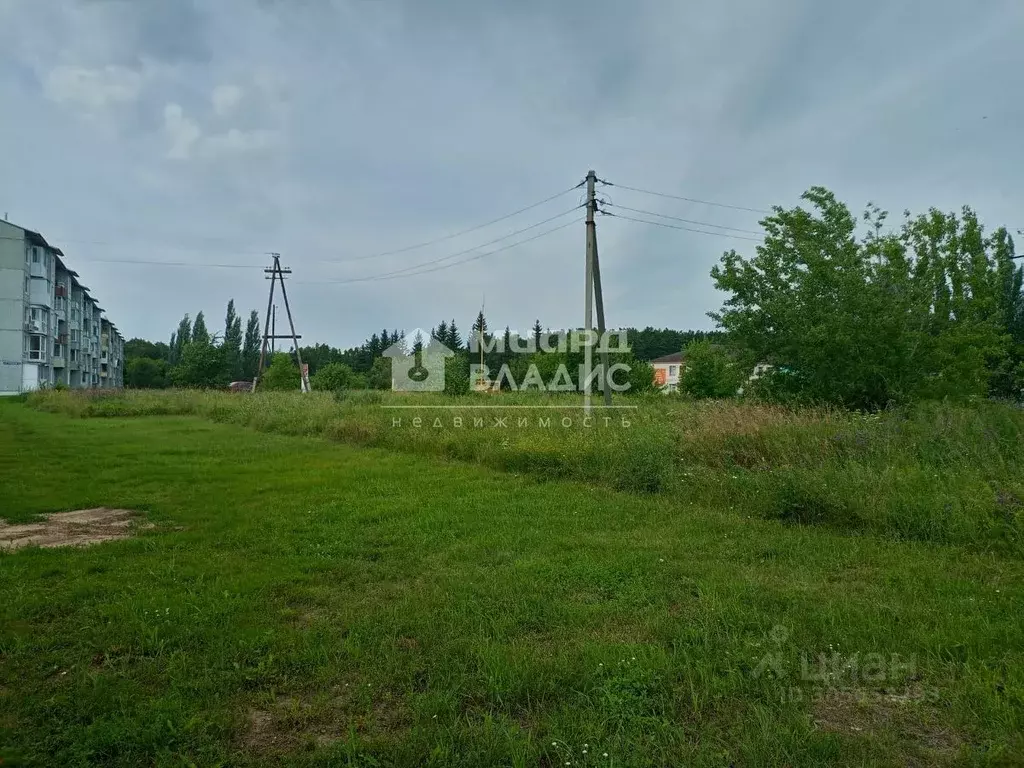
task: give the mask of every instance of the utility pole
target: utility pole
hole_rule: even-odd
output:
[[[265,319],[265,326],[257,372],[253,382],[252,392],[256,391],[258,383],[262,375],[268,347],[268,341],[276,343],[276,338],[291,338],[293,343],[300,372],[301,391],[310,392],[309,380],[301,359],[301,354],[298,340],[302,337],[296,333],[285,286],[285,274],[291,274],[291,269],[280,267],[280,253],[270,253],[273,259],[273,266],[264,270],[266,276],[271,282],[268,300],[268,307]],[[276,308],[273,302],[276,281],[280,281],[281,292],[291,332],[287,335],[277,336],[276,331]],[[272,330],[271,326],[272,318],[275,326]]]
[[[272,355],[276,353],[276,304],[274,304],[271,311],[271,351]]]
[[[594,283],[593,278],[594,252],[596,245],[596,225],[595,221],[596,207],[596,173],[591,169],[586,176],[587,194],[586,232],[585,289],[585,310],[584,325],[586,340],[586,345],[584,351],[584,411],[588,416],[591,412],[591,375],[593,363],[591,337],[593,321],[593,305]]]
[[[597,179],[595,172],[591,169],[586,176],[587,194],[585,299],[585,331],[588,343],[584,351],[584,410],[588,415],[591,411],[591,377],[593,369],[593,349],[590,343],[593,326],[593,309],[596,304],[602,371],[600,381],[605,407],[611,407],[611,390],[607,380],[609,368],[607,347],[604,337],[606,327],[597,242],[595,216],[598,211],[595,186]]]
[[[600,381],[603,395],[604,407],[611,407],[611,388],[609,382],[609,364],[607,343],[605,337],[606,327],[598,249],[595,224],[593,239],[593,278],[598,328],[601,346],[600,351],[601,356],[602,374]]]

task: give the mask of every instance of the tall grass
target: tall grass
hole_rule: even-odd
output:
[[[633,492],[662,494],[673,508],[696,504],[731,508],[736,514],[779,519],[796,524],[820,524],[922,540],[1024,551],[1024,411],[1005,404],[981,403],[969,407],[930,403],[906,410],[867,415],[828,409],[799,409],[731,401],[692,402],[660,396],[621,401],[638,407],[606,414],[599,410],[585,423],[578,398],[532,395],[450,397],[354,391],[345,395],[282,393],[233,394],[182,390],[88,394],[50,391],[33,394],[29,402],[38,409],[82,417],[168,415],[190,415],[270,432],[309,436],[469,462],[540,479],[573,479]],[[394,409],[381,406],[467,406],[484,404],[503,408],[452,410],[419,407]],[[546,409],[523,409],[516,406],[544,404]]]

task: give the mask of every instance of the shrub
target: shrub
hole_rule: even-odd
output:
[[[266,372],[259,378],[259,388],[268,391],[276,391],[299,390],[301,385],[301,379],[298,367],[293,362],[289,354],[283,353],[277,353],[273,357],[270,365]]]
[[[320,391],[334,392],[347,389],[351,386],[354,374],[352,370],[348,365],[338,362],[333,362],[322,366],[311,378],[310,383],[313,390]]]
[[[700,341],[689,344],[685,351],[685,361],[679,386],[681,391],[697,399],[734,397],[740,384],[741,369],[722,349],[715,347],[708,341]]]

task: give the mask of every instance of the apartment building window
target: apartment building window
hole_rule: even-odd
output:
[[[32,258],[31,260],[34,265],[40,263],[40,252],[38,247],[32,247]]]
[[[76,345],[80,343],[81,339],[81,331],[77,329],[72,329],[70,336],[72,344]]]
[[[79,358],[79,350],[74,348],[70,348],[70,354],[69,358],[71,362],[78,362]]]
[[[55,341],[53,344],[53,356],[56,358],[64,358],[64,348],[62,344]]]
[[[30,336],[28,343],[28,356],[30,361],[40,361],[44,359],[45,355],[45,339],[41,336]]]

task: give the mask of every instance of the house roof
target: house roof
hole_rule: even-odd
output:
[[[650,361],[653,364],[676,364],[684,362],[686,356],[681,352],[677,352],[654,359]]]

